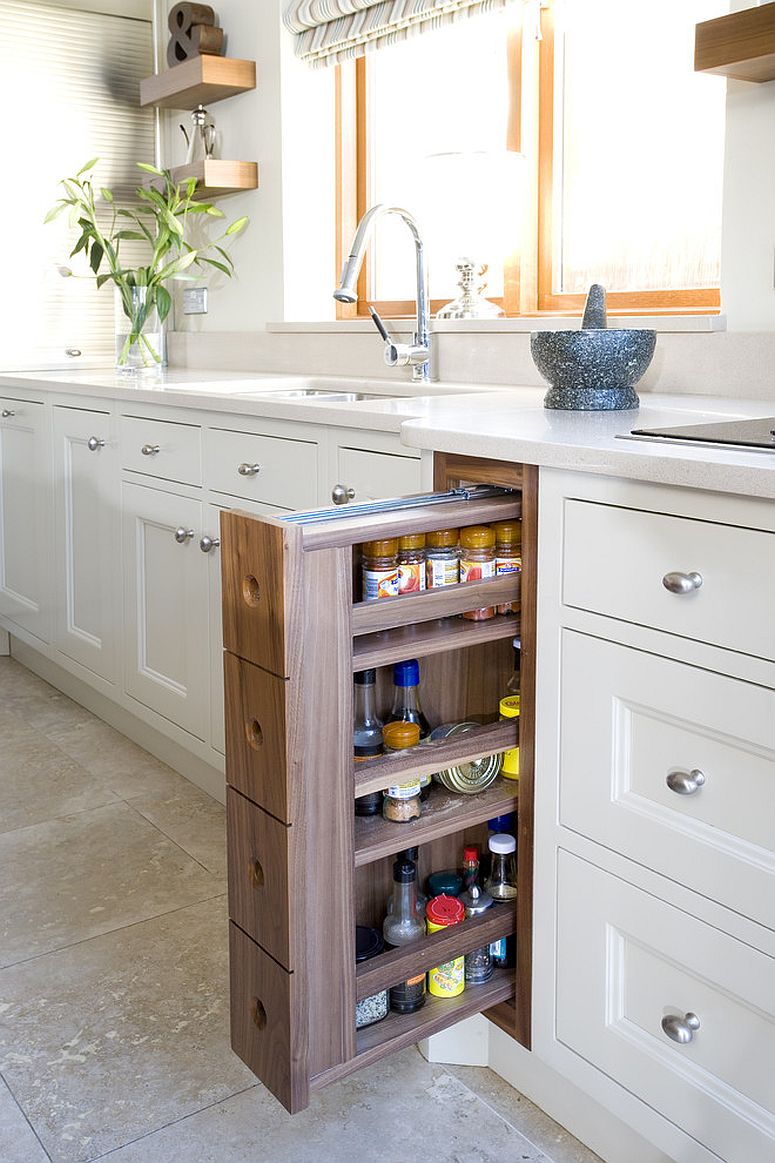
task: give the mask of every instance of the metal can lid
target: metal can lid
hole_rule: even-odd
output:
[[[486,911],[494,902],[491,895],[476,884],[474,884],[471,889],[461,894],[459,899],[464,906],[466,917],[480,915]]]
[[[447,926],[459,923],[465,919],[465,907],[458,898],[442,894],[429,900],[426,906],[426,917],[433,924],[441,926]]]

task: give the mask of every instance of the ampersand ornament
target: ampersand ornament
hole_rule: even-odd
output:
[[[224,33],[222,29],[215,26],[215,12],[210,6],[196,3],[178,3],[170,10],[168,24],[171,36],[167,51],[167,64],[172,67],[198,55],[220,55],[223,49]]]

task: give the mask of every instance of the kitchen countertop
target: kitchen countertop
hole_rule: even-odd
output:
[[[0,375],[0,392],[22,387],[146,404],[178,405],[211,411],[400,433],[402,442],[410,447],[486,457],[743,495],[775,499],[775,452],[743,451],[621,439],[633,428],[688,424],[727,418],[738,419],[775,415],[775,403],[731,398],[643,394],[638,412],[566,412],[543,409],[544,389],[451,383],[417,385],[398,380],[171,369],[158,381],[141,379],[137,384],[111,370],[8,373]],[[273,399],[274,393],[306,387],[373,392],[376,398],[356,402],[328,401],[323,397],[289,400]]]

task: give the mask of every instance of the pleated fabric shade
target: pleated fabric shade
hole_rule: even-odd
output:
[[[296,54],[316,67],[335,64],[406,39],[412,35],[433,30],[445,24],[480,13],[504,7],[521,0],[289,0],[284,13],[285,26],[296,36]]]

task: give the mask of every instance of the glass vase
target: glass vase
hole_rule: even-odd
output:
[[[119,372],[134,374],[159,372],[167,366],[166,348],[166,324],[160,320],[157,312],[153,288],[142,286],[129,286],[115,288],[115,335],[116,367]]]

